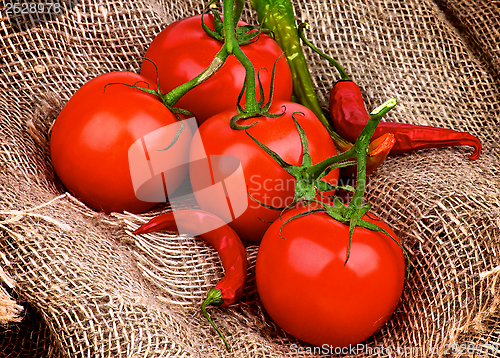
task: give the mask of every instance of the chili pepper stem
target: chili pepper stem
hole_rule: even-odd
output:
[[[211,319],[206,310],[206,307],[210,305],[216,306],[220,306],[224,303],[220,289],[212,288],[208,293],[206,298],[201,306],[201,310],[204,316],[215,329],[224,342],[227,350],[231,352],[231,348],[223,334],[220,330]]]
[[[315,52],[328,61],[336,68],[340,75],[342,80],[349,80],[349,77],[346,72],[343,68],[336,60],[322,52],[318,49],[309,41],[308,41],[303,32],[304,27],[305,28],[309,28],[309,24],[308,23],[304,23],[299,25],[298,30],[298,34],[302,41],[308,46]]]

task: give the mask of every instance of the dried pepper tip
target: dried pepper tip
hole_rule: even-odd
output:
[[[366,173],[369,174],[379,167],[385,160],[396,143],[395,136],[391,133],[386,133],[371,142],[368,147],[368,153],[366,163]]]
[[[132,234],[137,235],[149,233],[153,231],[155,231],[155,226],[156,228],[157,224],[151,223],[147,223],[134,230]]]
[[[222,298],[222,294],[221,290],[216,288],[212,288],[208,293],[206,298],[201,306],[201,310],[204,316],[215,329],[224,342],[227,350],[230,351],[232,350],[230,346],[222,333],[212,320],[206,311],[206,307],[210,305],[219,306],[223,304],[224,302]]]
[[[136,235],[145,234],[157,231],[164,230],[168,231],[179,232],[176,224],[175,217],[173,212],[168,212],[163,214],[162,214],[155,217],[150,220],[142,225],[132,233]]]
[[[472,135],[471,143],[470,145],[474,147],[474,152],[469,155],[469,158],[470,160],[474,160],[478,159],[481,153],[482,149],[482,145],[479,139],[473,136]]]

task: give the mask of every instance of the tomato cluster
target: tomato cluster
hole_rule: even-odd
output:
[[[67,189],[92,208],[106,212],[146,212],[175,193],[182,183],[188,182],[200,208],[220,218],[244,241],[260,243],[256,269],[257,287],[263,303],[270,316],[288,333],[310,344],[342,346],[361,342],[381,327],[394,311],[402,291],[405,267],[403,252],[395,233],[385,224],[365,211],[358,217],[359,207],[334,208],[330,197],[337,188],[340,166],[353,156],[338,154],[331,132],[308,107],[292,101],[292,72],[280,46],[270,36],[235,20],[246,39],[232,52],[225,53],[228,39],[222,41],[210,35],[203,25],[214,31],[221,27],[216,16],[193,16],[168,25],[150,44],[139,74],[127,72],[111,72],[92,79],[81,87],[68,102],[54,123],[51,135],[51,154],[54,170]],[[242,58],[249,60],[255,71],[249,78],[249,67]],[[350,231],[353,221],[360,226]],[[354,148],[364,156],[367,150]]]
[[[68,102],[54,123],[51,138],[51,156],[54,169],[68,190],[93,208],[107,212],[115,211],[120,212],[126,211],[137,213],[148,210],[158,203],[155,185],[142,190],[150,190],[151,201],[138,200],[134,189],[129,166],[128,151],[132,144],[154,130],[173,123],[177,121],[175,113],[161,102],[157,95],[129,87],[133,85],[156,90],[156,67],[159,75],[159,93],[165,93],[194,77],[209,65],[217,51],[222,47],[222,43],[207,35],[202,27],[200,14],[175,22],[162,31],[152,42],[146,54],[148,60],[143,63],[140,75],[127,72],[112,72],[92,79],[78,90]],[[221,69],[211,79],[196,87],[180,99],[176,106],[187,109],[197,116],[199,123],[218,113],[236,109],[238,96],[242,88],[245,77],[245,69],[235,58],[230,57]],[[274,99],[289,101],[292,95],[291,73],[285,58],[279,58],[283,50],[268,36],[262,33],[258,39],[245,47],[247,54],[256,66],[267,69],[261,77],[263,88],[271,88],[270,74],[277,59],[276,75],[277,79],[274,94]],[[173,193],[188,174],[185,166],[167,176],[164,185]],[[172,149],[189,153],[185,145],[191,134],[188,127],[181,135],[180,140]],[[154,139],[164,142],[157,147],[166,146],[173,140],[170,136]],[[213,16],[205,15],[205,22],[213,27]],[[207,144],[217,139],[206,139]]]

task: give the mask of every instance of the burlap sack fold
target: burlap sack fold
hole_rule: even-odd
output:
[[[265,311],[256,292],[254,270],[258,245],[246,245],[249,259],[248,286],[242,301],[231,307],[209,311],[234,349],[230,354],[198,309],[207,292],[224,274],[215,250],[198,239],[159,234],[134,237],[131,231],[159,211],[168,210],[168,203],[145,215],[95,213],[67,192],[52,171],[49,149],[49,128],[66,101],[84,83],[100,73],[116,70],[138,71],[138,61],[155,35],[171,22],[200,12],[205,4],[198,1],[123,0],[101,1],[61,1],[61,13],[41,16],[7,16],[5,7],[0,9],[0,266],[16,284],[1,283],[18,305],[24,307],[21,322],[4,323],[0,328],[0,357],[275,357],[296,356],[300,351],[314,357],[323,355],[278,329]],[[297,19],[311,23],[308,38],[339,61],[362,88],[369,110],[391,97],[398,98],[398,105],[385,120],[440,126],[471,132],[483,141],[483,154],[477,162],[468,160],[469,148],[428,150],[390,158],[370,177],[366,196],[376,213],[393,227],[411,256],[411,266],[400,304],[387,324],[359,348],[358,357],[500,356],[500,179],[498,137],[500,116],[499,47],[500,9],[496,1],[359,1],[315,0],[295,2]],[[305,50],[322,105],[327,106],[329,89],[338,77],[334,69],[310,51]],[[248,8],[244,19],[255,24],[255,17]]]

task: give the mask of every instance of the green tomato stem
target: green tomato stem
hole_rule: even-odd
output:
[[[229,55],[227,51],[225,46],[222,47],[219,51],[215,56],[209,66],[201,73],[199,75],[175,88],[171,91],[169,93],[165,94],[160,97],[162,101],[166,106],[170,108],[174,106],[185,94],[195,87],[199,85],[215,74],[222,66],[225,62]]]
[[[312,181],[317,178],[330,166],[350,158],[356,157],[358,166],[357,171],[357,187],[354,196],[359,197],[362,185],[362,191],[364,194],[364,188],[366,176],[366,156],[371,138],[382,117],[391,109],[396,105],[396,99],[391,99],[374,110],[371,114],[368,122],[352,147],[346,151],[332,157],[326,159],[312,166],[307,169],[307,177]]]
[[[366,179],[366,156],[368,152],[368,146],[375,130],[384,115],[388,112],[397,104],[397,100],[394,98],[385,102],[370,113],[368,122],[356,141],[353,148],[356,148],[357,156],[357,175],[355,191],[348,207],[348,212],[358,211],[362,205],[363,198],[365,193]]]
[[[224,21],[224,35],[225,41],[224,46],[228,54],[233,54],[244,67],[246,72],[245,83],[245,113],[258,114],[260,110],[256,97],[255,80],[256,75],[254,66],[250,60],[241,49],[236,38],[235,25],[233,21]],[[223,14],[225,19],[235,19],[235,12],[240,11],[239,4],[240,0],[227,0],[223,0]],[[236,6],[234,6],[235,2],[236,1]]]

